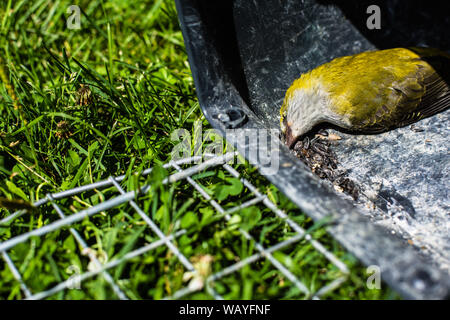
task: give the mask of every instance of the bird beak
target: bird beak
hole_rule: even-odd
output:
[[[291,129],[290,126],[286,126],[286,132],[285,136],[286,140],[286,143],[289,148],[292,148],[294,144],[296,141],[296,137],[294,137]]]

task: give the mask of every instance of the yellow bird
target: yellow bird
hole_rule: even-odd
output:
[[[365,52],[350,56],[340,57],[320,66],[305,74],[295,81],[287,91],[280,112],[280,127],[286,138],[286,143],[290,147],[303,135],[320,123],[327,122],[348,130],[363,133],[377,133],[404,126],[444,110],[450,106],[450,54],[433,48],[396,48],[392,49]]]

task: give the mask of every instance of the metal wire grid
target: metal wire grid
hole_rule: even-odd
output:
[[[233,213],[261,202],[295,231],[295,235],[281,242],[266,248],[243,229],[238,230],[247,240],[253,240],[258,252],[227,267],[211,275],[205,281],[206,291],[216,299],[223,299],[214,288],[214,281],[238,271],[245,266],[265,258],[308,298],[317,299],[340,286],[348,278],[349,272],[347,266],[323,246],[319,241],[315,240],[300,226],[292,220],[265,195],[259,192],[257,188],[228,164],[238,153],[230,152],[220,156],[206,155],[207,160],[183,170],[181,166],[202,161],[201,155],[166,163],[163,167],[167,169],[172,168],[177,171],[164,180],[162,184],[167,184],[184,179],[196,189],[209,203],[220,214],[228,221]],[[128,202],[132,207],[159,238],[158,240],[129,252],[122,257],[102,264],[83,239],[79,232],[72,227],[68,229],[82,249],[82,254],[87,255],[96,268],[80,274],[77,280],[81,282],[101,274],[119,299],[129,299],[126,295],[108,272],[108,270],[157,248],[164,246],[173,253],[181,264],[194,275],[198,272],[186,256],[181,253],[172,241],[187,232],[183,229],[168,235],[164,234],[158,226],[138,205],[134,200],[138,192],[144,194],[149,190],[149,186],[144,186],[140,190],[125,192],[119,183],[126,177],[123,175],[54,194],[50,194],[33,204],[37,207],[50,202],[60,219],[45,226],[19,235],[0,243],[0,252],[15,279],[20,283],[20,287],[26,299],[43,299],[73,286],[73,279],[70,278],[45,291],[33,293],[23,280],[22,276],[7,252],[18,244],[26,241],[34,236],[42,236],[65,226],[69,226],[86,218]],[[304,283],[285,266],[273,256],[274,252],[298,242],[303,239],[307,241],[330,262],[339,269],[341,275],[315,292],[311,292]],[[243,184],[254,195],[252,199],[232,208],[226,210],[204,190],[191,176],[214,166],[221,166],[233,176],[239,179]],[[104,188],[112,186],[116,188],[120,195],[68,216],[66,216],[55,201],[91,190]],[[177,299],[204,288],[201,286],[191,286],[187,285],[165,299]],[[26,212],[22,210],[13,213],[0,221],[0,225],[9,223]],[[152,169],[142,171],[142,176],[148,175]]]

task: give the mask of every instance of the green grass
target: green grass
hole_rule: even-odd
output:
[[[293,232],[261,205],[242,210],[228,223],[197,193],[184,181],[167,186],[156,183],[168,174],[159,165],[168,161],[175,143],[170,134],[180,127],[193,133],[195,123],[201,123],[204,130],[210,128],[199,108],[173,1],[77,1],[82,10],[81,29],[72,31],[66,27],[67,9],[73,2],[64,0],[4,1],[0,8],[1,37],[0,42],[1,73],[0,98],[0,196],[33,202],[52,193],[97,181],[112,175],[128,174],[122,185],[126,190],[134,190],[137,184],[152,183],[151,191],[137,201],[166,234],[185,227],[188,233],[176,240],[179,250],[194,262],[207,254],[212,256],[211,270],[216,272],[256,252],[253,241],[248,241],[237,231],[238,227],[248,230],[257,240],[268,246],[291,236]],[[8,252],[33,293],[46,289],[71,276],[70,265],[85,271],[89,268],[89,259],[82,254],[68,228],[63,228],[44,237],[31,239]],[[381,299],[398,297],[384,284],[381,290],[369,290],[366,286],[365,268],[328,235],[323,227],[318,227],[252,167],[245,163],[233,165],[292,218],[348,265],[351,271],[349,280],[325,297],[331,299]],[[104,213],[99,214],[74,225],[95,252],[112,260],[158,238],[143,223],[141,218],[126,204]],[[185,270],[175,257],[163,247],[111,270],[111,275],[130,298],[162,298],[187,285],[183,278]],[[305,297],[269,263],[262,260],[214,283],[215,289],[227,299],[301,298]],[[275,253],[275,258],[282,262],[311,289],[318,288],[338,276],[338,270],[304,241]],[[236,206],[249,196],[249,191],[222,169],[212,167],[194,178],[225,207]],[[15,220],[9,226],[0,226],[0,242],[18,235],[50,223],[59,218],[48,205]],[[81,290],[68,290],[50,297],[56,299],[99,299],[115,297],[109,286],[101,276],[83,282]],[[59,202],[67,215],[93,205],[113,195],[112,188],[88,193]],[[0,258],[0,299],[23,299],[20,287],[4,261]],[[149,177],[136,181],[132,173],[150,167],[159,168]],[[211,298],[203,289],[187,297],[195,299]],[[0,208],[0,219],[13,212]]]

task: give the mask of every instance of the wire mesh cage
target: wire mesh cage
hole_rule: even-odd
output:
[[[167,222],[155,203],[164,196],[155,192],[154,175],[149,185],[147,177],[155,172],[151,169],[143,170],[136,179],[127,179],[126,175],[115,177],[49,195],[33,204],[41,212],[45,212],[46,219],[39,218],[29,225],[23,222],[36,216],[25,210],[19,210],[0,220],[1,234],[0,250],[3,260],[0,268],[3,278],[10,282],[9,291],[2,290],[2,295],[11,298],[40,299],[51,298],[88,298],[90,291],[102,289],[100,297],[121,299],[154,298],[176,299],[194,297],[195,292],[203,292],[207,297],[218,299],[239,297],[233,293],[246,289],[238,288],[233,280],[247,277],[256,279],[257,289],[253,296],[257,298],[278,297],[319,299],[339,287],[349,278],[349,268],[308,231],[304,223],[279,208],[269,194],[264,194],[232,166],[238,155],[235,151],[218,156],[209,155],[203,162],[200,156],[171,161],[161,167],[169,173],[159,183],[174,192],[181,187],[191,188],[193,197],[207,206],[198,212],[198,220],[189,215]],[[210,169],[216,169],[242,184],[241,192],[233,194],[241,201],[229,204],[219,191],[211,192],[203,180],[209,176]],[[207,221],[216,221],[201,230],[203,237],[214,238],[215,246],[205,247],[200,256],[184,248],[181,252],[179,243],[191,243],[190,247],[195,247],[199,232],[191,226]],[[103,221],[113,227],[103,234],[96,227]],[[189,206],[189,200],[178,204],[182,211]],[[77,258],[66,258],[64,252],[75,252]],[[304,271],[312,264],[314,275]],[[214,262],[221,259],[220,268],[214,267]],[[123,238],[116,246],[114,239]],[[174,198],[166,200],[171,204],[175,203]],[[269,292],[274,288],[283,288],[275,292]],[[98,204],[89,205],[93,198]],[[316,263],[327,267],[315,268]],[[230,236],[240,241],[225,239]],[[265,223],[258,224],[263,216]],[[141,283],[133,287],[133,281]]]

